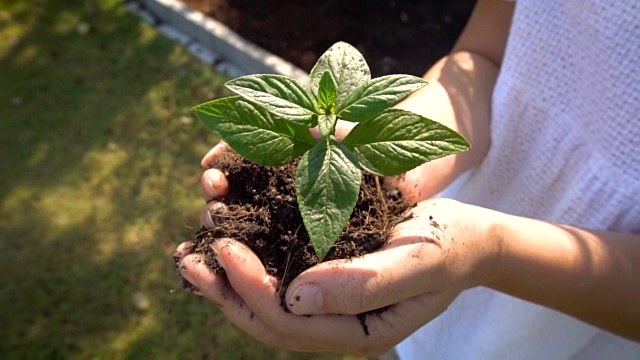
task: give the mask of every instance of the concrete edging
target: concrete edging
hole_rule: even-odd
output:
[[[201,12],[191,9],[179,0],[134,0],[126,3],[127,8],[155,26],[164,35],[184,45],[193,54],[205,62],[232,77],[249,74],[269,73],[285,75],[296,79],[304,83],[308,82],[308,73],[292,64],[245,39],[222,23],[207,17]]]

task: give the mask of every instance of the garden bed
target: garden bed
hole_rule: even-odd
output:
[[[282,2],[273,0],[254,1],[244,0],[183,0],[185,4],[221,22],[248,40],[281,57],[308,72],[321,54],[332,44],[338,41],[345,41],[356,46],[368,61],[373,77],[394,73],[403,73],[420,76],[436,61],[450,50],[467,20],[475,1],[469,0],[454,0],[450,1],[432,0],[419,1],[403,0],[373,1],[334,0]]]

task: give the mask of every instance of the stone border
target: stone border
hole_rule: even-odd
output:
[[[308,82],[308,74],[294,65],[248,41],[218,21],[207,17],[203,13],[191,9],[179,0],[130,0],[125,2],[126,8],[139,16],[154,26],[161,33],[186,47],[188,51],[201,60],[231,77],[235,77],[248,74],[271,73],[285,75],[296,79],[304,83]]]

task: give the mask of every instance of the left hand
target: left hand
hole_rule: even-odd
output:
[[[353,259],[324,262],[302,273],[290,285],[286,294],[286,301],[291,312],[287,312],[281,307],[277,279],[267,274],[259,259],[244,244],[232,239],[222,239],[213,245],[217,258],[226,271],[226,275],[214,275],[207,269],[199,255],[194,254],[186,255],[186,244],[180,245],[179,255],[182,259],[183,277],[199,289],[200,293],[217,305],[231,322],[262,342],[298,351],[326,351],[367,355],[379,355],[386,352],[417,329],[443,312],[461,291],[490,281],[498,252],[491,235],[492,211],[445,199],[436,199],[420,203],[414,210],[413,218],[397,226],[389,243],[378,251]],[[366,315],[367,336],[356,314],[391,306],[379,313]]]

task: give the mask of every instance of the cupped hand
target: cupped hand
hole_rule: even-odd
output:
[[[432,199],[420,203],[412,210],[412,218],[396,226],[388,244],[376,252],[352,259],[331,261],[318,264],[302,273],[289,285],[286,298],[290,310],[296,314],[357,314],[391,305],[396,306],[410,299],[420,301],[432,307],[421,313],[423,323],[427,323],[438,309],[443,310],[462,290],[491,282],[499,259],[499,246],[495,241],[492,225],[499,214],[493,211],[447,199]]]
[[[258,340],[276,346],[298,351],[326,351],[366,355],[378,355],[386,352],[417,329],[443,312],[462,290],[490,281],[498,255],[497,247],[492,240],[491,228],[493,212],[447,199],[437,199],[421,202],[414,208],[412,218],[397,226],[388,244],[378,251],[353,259],[324,262],[302,273],[289,285],[285,298],[289,312],[282,309],[278,281],[267,272],[255,254],[243,244],[233,239],[222,239],[212,245],[218,260],[227,274],[211,274],[200,255],[190,253],[190,243],[181,244],[176,254],[180,260],[181,275],[199,290],[195,291],[216,304],[231,322]],[[203,194],[209,202],[203,214],[202,223],[206,228],[215,226],[209,214],[211,207],[224,206],[213,200],[228,193],[229,185],[223,173],[216,169],[208,169],[203,173],[201,185]],[[222,142],[212,149],[202,161],[207,168],[219,156],[230,149]],[[386,308],[379,312],[357,315],[381,308]]]
[[[226,271],[226,275],[215,275],[211,273],[200,256],[193,254],[185,256],[182,260],[182,276],[197,288],[199,293],[217,305],[227,318],[237,326],[258,340],[271,345],[297,351],[334,352],[373,356],[383,354],[424,323],[424,319],[431,319],[446,308],[449,300],[436,296],[425,295],[403,301],[378,314],[366,315],[364,323],[355,315],[328,314],[309,316],[302,316],[283,310],[280,301],[278,280],[267,274],[259,259],[242,243],[229,239],[221,239],[213,245],[218,260]]]

